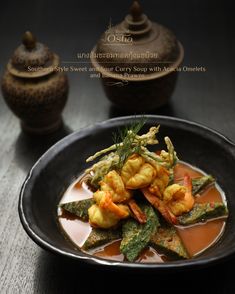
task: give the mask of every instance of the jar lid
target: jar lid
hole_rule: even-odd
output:
[[[182,46],[173,33],[167,28],[157,23],[150,21],[146,15],[142,11],[142,9],[138,1],[134,1],[130,9],[129,13],[121,23],[115,26],[109,25],[108,29],[103,34],[94,48],[91,53],[91,61],[94,67],[105,76],[120,79],[137,81],[142,80],[148,80],[165,75],[174,70],[180,65],[183,59],[184,52]]]
[[[41,77],[51,73],[55,67],[59,65],[59,57],[55,54],[51,52],[49,48],[45,45],[41,43],[37,42],[35,37],[30,31],[26,31],[22,38],[22,43],[14,52],[12,57],[7,65],[7,67],[10,73],[15,76],[25,78]]]

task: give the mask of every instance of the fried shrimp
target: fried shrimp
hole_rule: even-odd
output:
[[[132,195],[131,192],[126,189],[125,188],[123,181],[120,175],[114,170],[112,170],[105,176],[103,180],[99,182],[101,192],[102,191],[109,191],[111,195],[112,199],[112,201],[116,203],[120,203],[125,201],[131,198]]]
[[[114,226],[119,222],[119,218],[114,214],[113,213],[108,211],[101,208],[96,204],[95,204],[91,206],[88,211],[89,219],[90,224],[94,227],[98,227],[101,228],[106,229],[110,228]]]
[[[174,215],[178,216],[190,211],[193,207],[194,203],[194,198],[192,194],[192,183],[191,179],[189,175],[185,175],[184,178],[184,185],[182,186],[178,184],[173,184],[171,185],[166,188],[163,194],[163,200],[166,205],[167,205]]]
[[[121,176],[126,188],[129,189],[137,189],[146,187],[151,184],[156,175],[156,171],[154,167],[150,164],[145,162],[144,158],[137,154],[132,154],[127,160],[122,168],[121,172]]]
[[[168,185],[169,183],[169,171],[165,168],[159,165],[157,167],[157,174],[155,178],[149,187],[149,191],[153,194],[157,196],[161,199],[163,198],[163,195],[164,191]]]
[[[93,205],[89,208],[88,213],[90,222],[93,226],[97,226],[101,228],[109,228],[117,224],[117,222],[121,219],[128,217],[131,214],[127,205],[117,204],[114,203],[112,199],[111,192],[107,191],[98,191],[93,194],[93,197],[96,202],[97,203]]]

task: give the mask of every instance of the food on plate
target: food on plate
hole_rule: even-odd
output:
[[[80,233],[79,228],[86,227],[86,233],[80,234],[85,238],[79,248],[97,256],[108,258],[117,258],[133,262],[156,262],[177,259],[186,259],[191,258],[214,243],[222,233],[228,212],[225,199],[222,192],[212,176],[203,174],[202,172],[178,159],[173,143],[169,137],[164,138],[167,150],[151,147],[160,143],[157,138],[160,126],[153,126],[145,134],[139,134],[145,123],[140,121],[114,135],[114,144],[109,147],[99,151],[88,158],[87,162],[97,161],[85,171],[83,176],[72,185],[72,189],[77,189],[76,200],[72,201],[67,200],[68,191],[62,199],[59,208],[59,221],[66,234],[75,244]],[[198,238],[205,238],[205,246],[191,250],[186,246],[189,241],[190,231],[194,228],[191,226],[201,227],[204,235],[198,236]],[[214,224],[210,240],[206,237],[206,229],[210,223]],[[76,221],[77,227],[73,222],[73,229],[69,228],[68,222]],[[86,189],[86,199],[81,199]],[[79,193],[83,189],[80,198]]]

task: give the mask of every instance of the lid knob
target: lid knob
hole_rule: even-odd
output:
[[[26,31],[23,35],[21,41],[22,43],[15,50],[8,64],[8,69],[12,75],[19,77],[27,78],[36,77],[40,77],[45,75],[49,75],[53,70],[53,68],[59,65],[59,57],[55,53],[51,52],[49,48],[45,45],[37,41],[36,37],[30,31]],[[29,67],[34,67],[36,71],[29,71]]]
[[[139,1],[134,0],[129,10],[129,14],[125,17],[125,19],[123,23],[123,27],[135,38],[141,38],[142,35],[149,33],[150,29],[151,29],[152,25],[151,21],[148,18],[143,12],[142,8],[139,2]]]
[[[137,22],[142,20],[142,16],[143,12],[142,7],[140,5],[139,1],[133,1],[133,3],[130,8],[130,14],[132,17],[133,21],[136,21]]]
[[[26,48],[26,49],[31,50],[35,48],[36,44],[36,39],[34,35],[29,31],[26,31],[23,36],[22,38],[22,42]]]

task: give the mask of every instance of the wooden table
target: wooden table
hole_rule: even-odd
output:
[[[81,290],[90,290],[101,289],[105,291],[107,279],[111,280],[114,289],[125,291],[124,280],[134,289],[135,285],[158,289],[175,291],[179,288],[183,293],[189,282],[194,290],[213,293],[234,293],[235,285],[231,267],[235,268],[235,257],[220,265],[196,272],[181,273],[174,276],[159,276],[154,275],[138,277],[135,273],[126,276],[113,273],[103,273],[90,268],[83,268],[77,263],[46,252],[37,246],[25,233],[20,223],[17,210],[19,191],[28,171],[38,157],[51,145],[59,139],[60,135],[55,135],[43,140],[31,138],[21,132],[18,121],[0,97],[0,259],[0,293],[77,293]],[[235,141],[235,122],[234,37],[232,29],[234,26],[233,13],[228,1],[175,1],[167,0],[163,1],[145,1],[146,12],[149,16],[173,29],[185,47],[185,56],[184,65],[191,66],[206,66],[206,72],[184,72],[180,74],[177,86],[171,101],[168,105],[152,113],[190,119],[214,128]],[[107,27],[111,15],[113,24],[120,21],[127,8],[126,1],[91,1],[81,4],[76,1],[41,1],[5,1],[1,3],[0,22],[0,34],[1,38],[0,55],[1,74],[7,61],[15,47],[19,44],[22,33],[27,29],[33,30],[37,37],[60,55],[62,61],[76,61],[76,53],[90,50],[103,30]],[[92,79],[85,73],[78,74],[69,72],[70,88],[69,100],[64,112],[64,120],[69,132],[75,131],[99,121],[124,114],[111,106],[105,96],[98,80]],[[88,285],[85,281],[87,275],[94,280]]]

